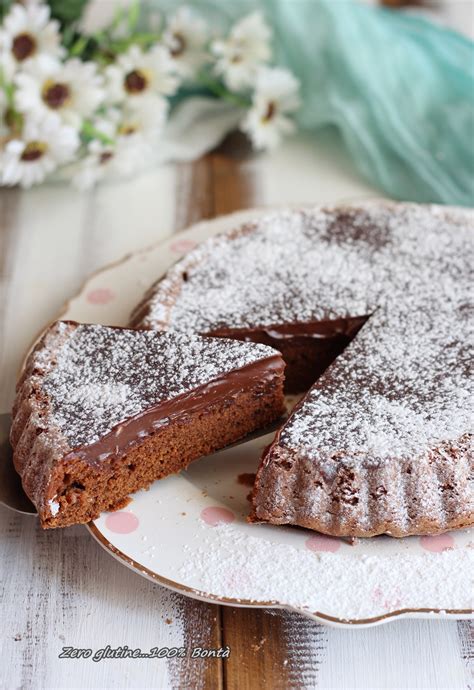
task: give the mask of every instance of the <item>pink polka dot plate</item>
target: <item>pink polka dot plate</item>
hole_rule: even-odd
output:
[[[270,435],[226,450],[195,462],[187,471],[154,484],[150,490],[137,493],[125,510],[102,516],[87,527],[100,544],[120,561],[141,575],[179,592],[202,600],[232,605],[288,608],[328,624],[344,626],[368,626],[403,617],[440,618],[470,618],[473,613],[474,532],[467,530],[430,537],[396,539],[381,537],[353,542],[324,536],[299,528],[247,524],[251,475],[256,472],[262,448],[272,440]],[[128,316],[146,288],[178,259],[202,240],[261,213],[253,209],[197,224],[180,235],[128,257],[92,276],[78,295],[66,305],[62,318],[113,325],[126,325]]]

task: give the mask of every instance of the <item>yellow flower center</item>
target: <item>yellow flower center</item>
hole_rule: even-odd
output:
[[[66,84],[58,82],[54,82],[51,80],[47,80],[44,85],[42,92],[42,98],[48,107],[54,110],[58,110],[67,105],[71,100],[71,92],[69,86]]]
[[[99,161],[100,164],[104,164],[108,162],[114,156],[113,152],[109,151],[104,151],[106,152],[102,152],[100,156]]]
[[[37,44],[35,37],[28,33],[24,32],[15,36],[12,45],[12,52],[17,61],[21,62],[32,56],[36,52]]]
[[[265,113],[262,118],[262,122],[266,123],[270,121],[274,116],[276,112],[276,105],[274,102],[270,101],[268,104],[267,109]]]
[[[179,33],[173,33],[173,46],[170,50],[171,56],[175,58],[183,54],[187,46],[186,41],[183,35]]]
[[[21,160],[25,162],[32,162],[36,161],[42,157],[46,153],[47,149],[47,145],[43,142],[37,141],[32,141],[27,143],[23,151],[21,156]]]
[[[137,126],[130,123],[128,124],[122,124],[119,128],[119,134],[125,136],[129,136],[136,132],[137,130]]]

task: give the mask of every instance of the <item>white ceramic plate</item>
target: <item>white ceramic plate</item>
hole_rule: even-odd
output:
[[[271,435],[195,462],[186,472],[158,482],[148,491],[138,492],[125,510],[104,515],[89,525],[90,532],[111,554],[140,574],[192,597],[234,605],[289,608],[333,625],[372,625],[401,617],[442,617],[469,618],[473,612],[471,575],[474,570],[474,535],[471,529],[433,537],[397,539],[380,537],[353,543],[322,536],[303,529],[249,524],[245,521],[248,510],[249,476],[256,471],[263,447],[271,441]],[[160,244],[128,257],[94,275],[67,305],[62,318],[113,325],[126,325],[129,314],[148,286],[159,277],[178,259],[202,240],[264,212],[255,209],[200,223]]]

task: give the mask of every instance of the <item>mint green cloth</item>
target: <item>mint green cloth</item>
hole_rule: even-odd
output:
[[[343,1],[284,0],[272,3],[278,55],[296,72],[301,80],[304,105],[298,117],[299,126],[310,130],[324,124],[337,124],[358,168],[369,180],[393,198],[467,205],[474,205],[474,59],[473,44],[463,37],[427,21],[395,11],[378,9]]]
[[[296,118],[300,129],[313,131],[325,125],[334,125],[339,129],[359,171],[371,182],[393,198],[450,204],[474,205],[474,44],[466,38],[422,18],[396,11],[367,6],[350,0],[217,0],[194,0],[190,5],[207,16],[211,22],[225,24],[259,7],[273,27],[275,62],[290,68],[301,81],[303,105]],[[171,10],[175,3],[152,0],[153,7]]]

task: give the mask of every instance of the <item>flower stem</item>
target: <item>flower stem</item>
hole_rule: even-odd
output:
[[[82,136],[88,141],[95,139],[98,140],[105,145],[112,146],[115,144],[114,140],[112,139],[96,128],[93,125],[89,120],[84,120],[82,125],[81,132]]]
[[[216,96],[233,104],[239,107],[248,108],[251,104],[250,99],[241,94],[237,94],[228,90],[221,82],[213,78],[205,72],[201,72],[197,78],[198,82]]]
[[[81,56],[89,41],[88,37],[80,36],[72,45],[69,50],[70,57],[76,57]]]

